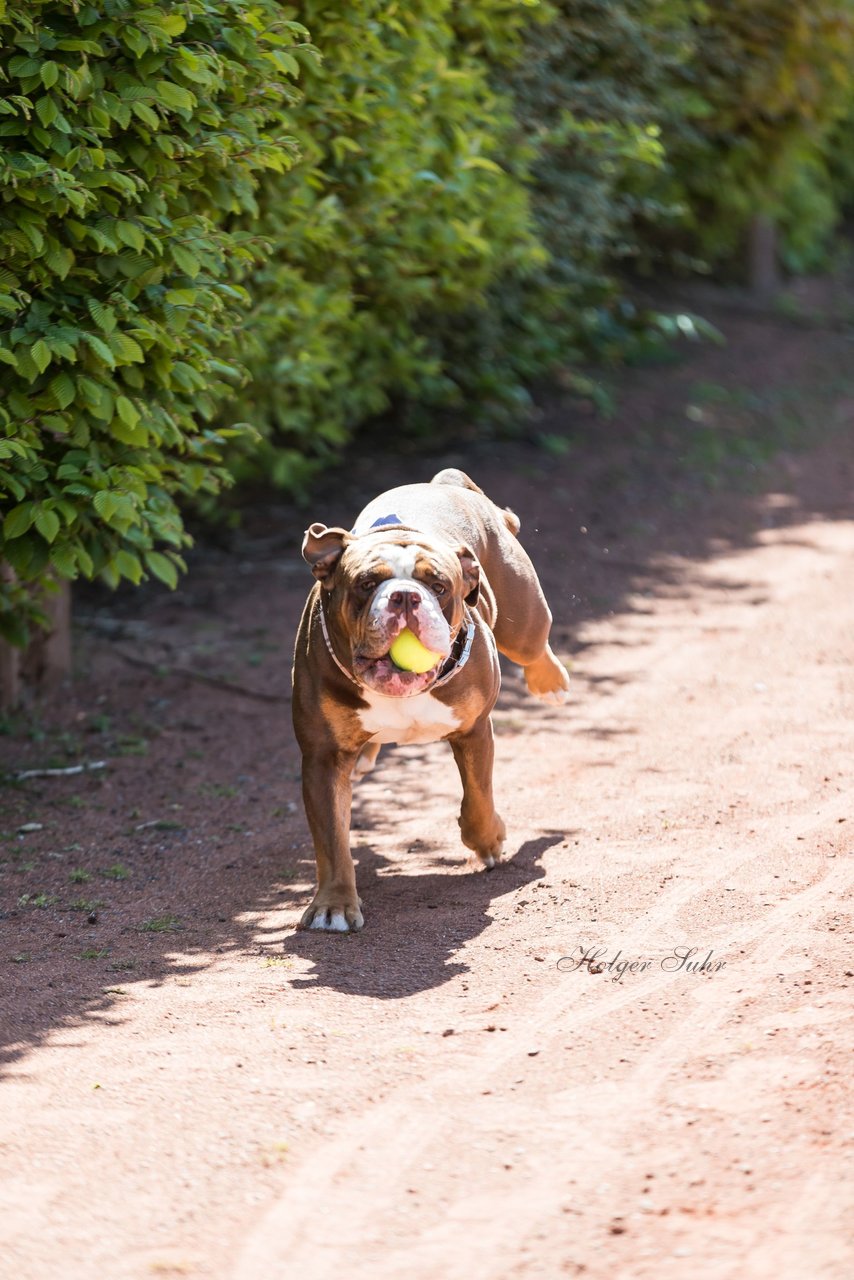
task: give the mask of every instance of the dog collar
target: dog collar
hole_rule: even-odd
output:
[[[431,692],[448,682],[461,671],[468,661],[471,653],[476,629],[475,620],[466,608],[467,626],[462,652],[456,661],[451,654],[436,679],[422,690],[421,693]],[[334,650],[329,633],[322,597],[318,601],[322,633],[328,652],[335,664],[344,675],[361,690],[366,687],[340,660]],[[384,694],[372,689],[371,694],[397,699],[396,695]],[[459,631],[454,640],[455,645],[460,635]],[[450,668],[445,670],[450,662]]]

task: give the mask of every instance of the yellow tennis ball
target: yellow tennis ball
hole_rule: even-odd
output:
[[[427,649],[410,629],[405,628],[399,635],[390,648],[389,655],[393,663],[399,668],[409,672],[422,674],[430,670],[440,660],[441,654],[435,653]]]

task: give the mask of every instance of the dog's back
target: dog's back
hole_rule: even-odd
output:
[[[446,468],[435,475],[430,483],[434,485],[444,485],[461,487],[486,496],[484,492],[467,474],[456,468]],[[508,508],[498,509],[509,531],[514,535],[518,535],[521,526],[521,522],[516,514]]]
[[[358,536],[380,526],[412,528],[442,539],[446,542],[456,540],[468,546],[481,562],[488,575],[489,550],[496,538],[502,543],[507,536],[519,534],[520,522],[512,511],[499,508],[470,477],[460,470],[450,468],[439,472],[430,483],[409,484],[387,491],[370,502],[356,520],[352,532]]]

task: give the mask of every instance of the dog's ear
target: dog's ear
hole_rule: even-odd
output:
[[[466,604],[472,607],[476,605],[479,597],[481,568],[478,559],[467,546],[463,545],[456,549],[463,575],[463,597]]]
[[[350,538],[350,534],[342,528],[329,528],[322,523],[316,522],[311,525],[305,534],[302,546],[302,555],[311,568],[314,575],[327,590],[331,590],[334,572],[346,545]]]

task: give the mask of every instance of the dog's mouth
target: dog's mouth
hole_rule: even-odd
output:
[[[426,672],[418,673],[404,670],[395,665],[388,653],[373,657],[362,654],[354,655],[353,672],[357,679],[369,688],[387,696],[398,697],[406,697],[413,696],[426,690],[434,683],[446,658],[441,655],[437,660],[436,664]]]

